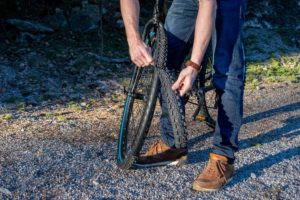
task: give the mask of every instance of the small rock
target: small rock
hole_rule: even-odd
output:
[[[27,104],[35,106],[39,103],[38,102],[33,95],[29,95],[31,96],[26,97],[26,99],[25,99]]]
[[[16,41],[18,43],[24,44],[35,41],[36,42],[40,42],[45,36],[44,34],[40,34],[36,35],[29,33],[26,32],[22,32],[17,36]]]
[[[14,84],[15,82],[16,77],[16,73],[14,69],[11,67],[4,65],[0,65],[0,88],[6,88],[8,84],[9,85]]]
[[[98,87],[96,88],[100,90],[99,91],[103,93],[107,93],[109,91],[109,87],[105,81],[102,81],[98,80],[97,83]]]
[[[115,12],[114,17],[114,18],[118,19],[121,18],[121,13],[119,12]]]
[[[260,86],[256,86],[256,90],[261,90],[262,88]]]
[[[251,20],[247,20],[244,24],[245,27],[254,28],[262,29],[263,27],[260,22],[259,22],[257,18]]]
[[[46,94],[51,97],[58,97],[62,95],[62,90],[61,81],[57,79],[52,78],[48,78],[43,80],[43,87],[45,91],[46,89]]]
[[[4,193],[3,194],[11,196],[12,194],[8,189],[0,187],[0,193]]]
[[[114,90],[119,89],[123,88],[122,87],[122,85],[121,85],[117,82],[113,80],[110,80],[108,81],[111,87],[110,88]]]
[[[110,107],[106,110],[110,113],[116,112],[116,110],[114,108]]]
[[[108,10],[106,8],[102,8],[102,14],[104,15],[108,13]]]
[[[288,142],[288,138],[287,137],[283,137],[282,139],[281,137],[281,141],[286,142]]]
[[[250,175],[252,179],[256,179],[257,177],[254,173],[250,173],[252,174]]]
[[[82,102],[80,105],[83,107],[86,107],[87,105],[87,103],[86,102]]]
[[[53,29],[58,30],[66,30],[68,27],[68,23],[66,18],[62,10],[58,8],[55,10],[55,14],[50,16],[45,17],[43,21],[51,26]]]
[[[72,100],[76,100],[81,98],[82,96],[82,94],[80,93],[73,93],[69,95],[70,99]]]
[[[124,24],[123,20],[121,19],[120,19],[116,21],[117,26],[119,29],[123,29],[125,27]]]
[[[96,181],[94,180],[92,181],[93,185],[98,186],[100,184]]]
[[[27,55],[27,62],[30,67],[38,68],[44,66],[46,66],[48,63],[47,59],[43,56],[35,52],[32,52]]]
[[[19,66],[20,68],[24,68],[26,66],[25,63],[20,63]]]
[[[289,165],[288,165],[286,169],[291,172],[292,170],[293,172],[293,166]]]

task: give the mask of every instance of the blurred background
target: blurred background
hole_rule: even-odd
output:
[[[2,0],[0,4],[0,75],[1,79],[0,86],[0,106],[11,106],[17,103],[24,103],[28,105],[38,105],[51,101],[68,101],[77,100],[88,94],[94,96],[109,93],[111,88],[115,89],[128,78],[126,74],[129,63],[126,41],[124,35],[124,27],[119,8],[119,2],[115,0],[108,1],[96,0]],[[263,1],[251,0],[248,4],[247,20],[245,24],[245,39],[248,67],[248,87],[257,88],[268,82],[298,82],[299,75],[300,17],[300,0],[288,0],[283,2],[279,0],[267,0]],[[141,26],[151,15],[154,1],[141,1],[142,11]]]

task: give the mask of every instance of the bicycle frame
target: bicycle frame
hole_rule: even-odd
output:
[[[197,98],[197,103],[194,105],[198,105],[197,106],[192,116],[192,119],[195,120],[200,116],[207,121],[207,123],[210,127],[214,127],[215,122],[214,121],[209,114],[206,103],[205,97],[205,93],[215,88],[211,85],[209,86],[205,86],[205,82],[208,80],[212,79],[212,74],[207,75],[202,72],[198,75],[198,79],[195,84],[196,84],[195,91]],[[151,23],[156,25],[159,26],[163,26],[167,13],[168,4],[168,0],[156,0],[156,1],[153,13],[153,18],[148,22],[146,26]],[[203,60],[202,65],[205,65],[207,68],[209,56],[208,53],[206,53]],[[216,96],[214,108],[215,110],[217,107],[217,102],[218,96]],[[211,50],[212,49],[208,49],[207,52]],[[187,101],[190,103],[195,104],[189,101]]]

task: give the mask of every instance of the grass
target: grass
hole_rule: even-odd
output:
[[[48,119],[49,118],[53,116],[54,114],[50,112],[46,112],[45,115]]]
[[[19,111],[24,111],[26,106],[26,104],[25,103],[21,103],[17,105],[18,112]]]
[[[255,88],[261,83],[283,82],[287,82],[294,83],[299,82],[300,72],[299,56],[283,56],[279,58],[272,58],[267,61],[268,62],[258,63],[250,63],[248,64],[247,75],[246,83],[249,88]]]
[[[81,111],[82,110],[82,106],[75,102],[69,102],[67,106],[70,110],[74,111],[78,112],[76,111]]]
[[[60,122],[66,122],[68,120],[67,117],[61,115],[57,115],[59,116],[56,116],[57,121]]]
[[[86,109],[90,109],[96,104],[96,100],[94,99],[90,99],[86,105],[85,107]]]
[[[12,119],[13,117],[13,115],[9,113],[7,114],[0,115],[2,116],[0,117],[4,120],[8,120],[7,121]]]

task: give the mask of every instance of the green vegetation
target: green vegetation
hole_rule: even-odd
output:
[[[9,113],[7,114],[0,115],[0,118],[4,120],[11,120],[13,117],[13,115]]]
[[[25,103],[21,103],[17,105],[18,112],[19,111],[24,111],[26,106]]]
[[[81,111],[82,110],[82,106],[77,103],[72,101],[73,102],[68,103],[68,108],[73,111],[78,112],[76,111]]]
[[[90,99],[88,103],[86,104],[85,108],[87,109],[91,109],[93,106],[94,104],[95,106],[96,100],[94,99]]]
[[[53,116],[53,113],[49,112],[46,112],[45,115],[48,119],[49,118]]]
[[[56,118],[58,122],[66,122],[68,119],[64,116],[60,115],[59,114]]]
[[[247,80],[246,80],[248,88],[256,88],[259,84],[259,83],[282,82],[290,82],[292,83],[299,82],[300,76],[300,69],[299,56],[282,56],[280,59],[276,58],[272,58],[266,62],[262,63],[250,63],[248,64],[247,75]]]

